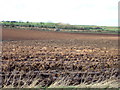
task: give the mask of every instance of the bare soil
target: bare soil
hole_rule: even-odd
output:
[[[119,73],[118,68],[119,64],[118,57],[119,59],[118,50],[118,37],[117,35],[107,34],[84,34],[56,32],[41,31],[23,30],[17,30],[3,29],[3,40],[5,40],[3,43],[2,63],[2,67],[3,87],[8,87],[12,85],[14,87],[27,87],[33,85],[33,87],[47,86],[47,87],[51,85],[60,80],[62,80],[62,82],[57,84],[63,84],[68,86],[72,85],[78,85],[82,83],[84,83],[88,84],[101,82],[110,79],[118,79]]]
[[[3,38],[1,39],[6,40],[42,40],[47,39],[45,40],[52,39],[118,39],[118,35],[112,34],[100,34],[90,33],[92,34],[86,33],[67,33],[61,32],[45,31],[29,30],[24,30],[8,29],[3,29],[2,32]]]

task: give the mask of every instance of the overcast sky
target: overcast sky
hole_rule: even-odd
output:
[[[73,24],[86,25],[93,25],[112,26],[117,26],[118,24],[118,1],[120,0],[0,0],[0,21],[5,20],[12,20],[21,21],[40,22],[57,22]]]

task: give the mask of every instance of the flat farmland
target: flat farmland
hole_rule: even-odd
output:
[[[4,88],[9,87],[37,87],[35,88],[44,87],[54,87],[73,86],[81,88],[81,84],[84,87],[100,87],[100,85],[96,86],[93,84],[97,84],[102,82],[102,87],[105,88],[107,87],[110,88],[112,87],[117,88],[119,87],[119,69],[118,71],[119,62],[118,57],[119,59],[118,50],[118,35],[112,34],[98,34],[90,33],[92,34],[84,33],[68,33],[47,31],[27,30],[3,29],[3,40],[2,44],[3,48],[2,55],[2,74],[3,82],[2,84]]]
[[[48,40],[53,39],[65,39],[63,40],[68,39],[111,39],[109,40],[113,39],[117,39],[116,40],[118,39],[118,35],[114,34],[100,34],[90,33],[92,34],[86,33],[68,33],[62,32],[46,31],[30,30],[21,30],[17,29],[19,30],[15,29],[3,29],[2,33],[3,37],[3,40],[39,40],[44,39],[42,40],[46,39],[46,40],[50,39]]]

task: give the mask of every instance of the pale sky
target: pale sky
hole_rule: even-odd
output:
[[[52,22],[59,23],[57,22],[73,24],[86,25],[90,25],[109,26],[118,26],[118,4],[119,0],[0,0],[0,21],[5,20],[25,21],[36,22]]]

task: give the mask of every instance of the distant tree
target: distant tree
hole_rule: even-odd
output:
[[[28,23],[29,23],[29,21],[25,22]]]
[[[17,21],[9,21],[12,23],[17,23]]]
[[[94,29],[103,29],[101,27],[97,27]]]

